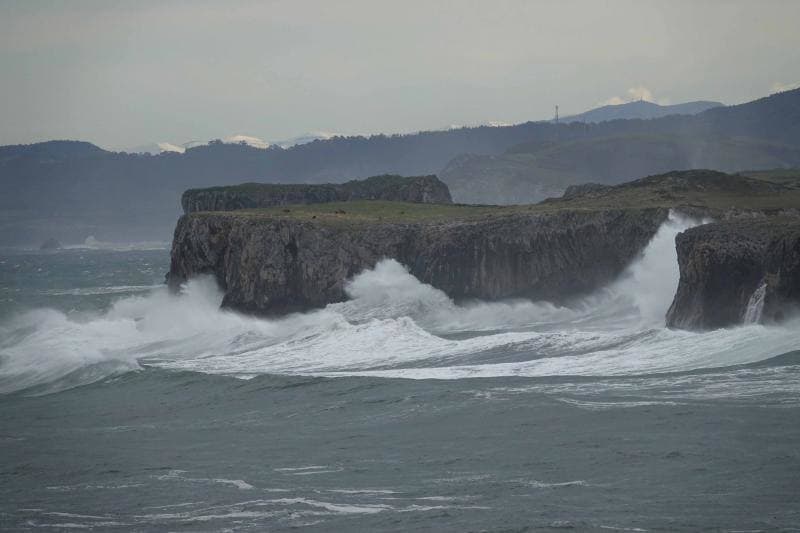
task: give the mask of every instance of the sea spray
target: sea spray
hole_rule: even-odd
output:
[[[452,333],[458,331],[485,331],[556,325],[562,328],[569,324],[575,327],[629,327],[641,325],[660,327],[664,325],[665,316],[677,288],[679,275],[674,239],[678,233],[705,222],[687,217],[671,210],[667,221],[661,226],[639,258],[626,269],[618,280],[588,296],[572,301],[569,306],[559,306],[546,302],[534,302],[522,299],[493,302],[474,301],[457,305],[443,292],[419,281],[396,261],[389,259],[379,262],[374,269],[367,269],[348,282],[346,289],[350,301],[328,305],[328,309],[341,313],[351,321],[372,318],[395,318],[408,315],[427,330],[439,333]]]
[[[708,221],[690,218],[671,209],[668,219],[661,226],[639,258],[627,268],[619,280],[611,285],[610,292],[620,297],[628,299],[637,312],[642,323],[653,326],[663,326],[666,314],[677,289],[679,281],[679,271],[675,241],[677,234]]]
[[[209,277],[189,281],[178,296],[163,288],[118,300],[106,312],[78,319],[53,310],[38,310],[0,325],[0,390],[7,393],[69,378],[63,386],[87,383],[117,372],[140,368],[140,364],[244,377],[270,373],[312,375],[374,375],[411,378],[454,378],[487,376],[630,375],[689,370],[755,362],[789,351],[798,345],[797,329],[750,327],[699,334],[664,329],[663,314],[670,303],[678,275],[674,246],[674,235],[696,223],[673,213],[639,257],[615,283],[566,307],[527,300],[455,303],[443,292],[416,279],[399,263],[388,258],[351,279],[347,285],[348,301],[329,305],[325,309],[268,320],[220,309],[222,294]]]
[[[765,300],[767,286],[766,282],[762,282],[756,289],[751,296],[746,307],[743,319],[743,324],[756,324],[761,322]]]

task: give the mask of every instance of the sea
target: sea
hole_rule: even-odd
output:
[[[0,249],[0,529],[7,531],[490,531],[800,531],[800,319],[777,325],[749,324],[707,332],[670,330],[663,321],[678,282],[674,235],[698,222],[672,215],[625,273],[601,290],[561,306],[524,300],[456,302],[410,275],[404,266],[389,257],[348,281],[348,300],[301,314],[265,319],[220,309],[222,294],[212,278],[192,279],[175,295],[163,285],[169,262],[169,243],[112,244],[93,241],[53,251]]]

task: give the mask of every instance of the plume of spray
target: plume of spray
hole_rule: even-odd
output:
[[[679,279],[679,270],[675,245],[675,238],[679,233],[698,225],[708,223],[709,219],[699,220],[688,217],[671,210],[668,219],[661,226],[642,253],[641,257],[630,265],[619,279],[609,287],[609,291],[616,296],[627,299],[637,312],[641,324],[656,327],[664,325],[665,316],[677,290]]]

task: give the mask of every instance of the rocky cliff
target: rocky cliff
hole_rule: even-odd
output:
[[[268,314],[309,309],[345,299],[345,280],[390,256],[407,266],[413,275],[456,299],[492,299],[521,297],[559,301],[592,290],[614,279],[642,250],[669,213],[663,208],[593,211],[569,210],[547,213],[462,206],[438,206],[374,202],[355,202],[286,213],[281,210],[227,213],[192,213],[181,217],[174,235],[169,282],[173,288],[196,274],[213,274],[225,292],[224,306],[243,311]]]
[[[676,242],[680,272],[679,287],[667,317],[667,326],[687,329],[710,329],[750,322],[769,322],[777,320],[794,311],[800,302],[800,219],[793,217],[766,218],[723,222],[696,227],[678,235]]]
[[[433,175],[412,177],[406,177],[391,175],[383,175],[360,180],[355,180],[340,184],[271,184],[249,183],[240,185],[188,190],[182,194],[181,203],[185,213],[204,211],[225,211],[261,208],[283,205],[308,204],[361,200],[381,200],[428,203],[453,203],[446,185]]]
[[[682,283],[668,320],[672,327],[707,328],[736,323],[765,280],[763,317],[776,317],[792,301],[798,300],[793,263],[791,233],[786,233],[798,216],[800,190],[773,182],[699,170],[652,176],[613,187],[590,185],[572,188],[566,196],[529,206],[475,206],[359,200],[225,211],[191,209],[179,220],[173,243],[169,283],[173,288],[196,274],[213,274],[225,292],[224,305],[240,310],[268,314],[313,308],[344,299],[346,280],[385,257],[393,258],[406,265],[415,277],[440,289],[455,299],[495,299],[521,297],[559,302],[597,289],[616,277],[642,251],[672,208],[694,216],[745,222],[727,222],[684,233],[678,241]]]

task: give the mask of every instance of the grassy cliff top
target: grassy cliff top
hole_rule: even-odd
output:
[[[333,188],[337,185],[327,184],[277,184],[248,182],[243,184],[217,186],[202,188],[187,189],[184,194],[188,195],[202,193],[227,193],[250,194],[256,195],[264,192],[277,193],[295,191],[304,191],[328,187]]]
[[[277,193],[293,191],[306,191],[324,188],[349,190],[354,189],[369,191],[378,191],[393,187],[402,187],[420,181],[439,181],[435,175],[413,176],[404,176],[389,174],[385,174],[339,183],[306,183],[284,184],[249,182],[240,184],[188,189],[184,194],[211,193],[235,193],[248,194]]]
[[[580,190],[567,197],[551,199],[534,205],[494,206],[450,204],[429,204],[366,200],[317,204],[281,206],[224,212],[227,216],[351,223],[389,222],[393,223],[433,221],[451,221],[470,220],[521,213],[548,213],[563,210],[631,209],[684,207],[714,211],[733,209],[770,211],[793,208],[800,209],[800,190],[770,181],[712,171],[694,170],[651,176],[616,186],[595,186]]]
[[[713,210],[739,209],[766,210],[800,208],[800,189],[771,181],[707,170],[673,171],[672,172],[643,178],[615,186],[597,186],[578,193],[571,197],[548,200],[543,203],[561,207],[590,208],[677,207],[689,207]]]
[[[800,168],[780,168],[778,169],[747,171],[740,172],[737,174],[744,176],[783,185],[793,188],[800,188]]]
[[[305,220],[312,221],[354,223],[362,222],[367,223],[373,222],[408,223],[434,221],[450,221],[465,220],[529,210],[536,206],[477,206],[453,204],[433,204],[370,200],[279,206],[257,209],[248,209],[224,212],[225,215],[256,218]],[[201,214],[216,214],[212,212]]]

